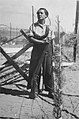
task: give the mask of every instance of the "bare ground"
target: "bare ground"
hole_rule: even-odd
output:
[[[47,96],[47,92],[45,92],[44,91],[43,96],[35,98],[35,100],[30,99],[29,97],[29,93],[26,89],[25,87],[27,84],[27,83],[21,76],[20,79],[22,80],[15,83],[13,81],[12,84],[6,85],[0,87],[0,119],[18,119],[16,118],[25,119],[53,119],[53,103],[54,103],[53,99],[52,99]],[[62,75],[63,73],[62,88],[62,97],[63,103],[62,105],[63,109],[67,110],[69,112],[63,111],[62,110],[62,115],[63,119],[74,119],[78,117],[79,117],[79,60],[78,62],[79,57],[77,55],[77,61],[73,65],[69,67],[65,67],[63,70]],[[5,61],[7,60],[1,55],[0,60],[0,65]],[[22,59],[26,62],[26,60],[24,56],[23,58],[21,57],[18,59],[17,58],[18,62],[20,60],[20,58]],[[7,78],[8,80],[8,76],[5,78],[0,79],[0,82],[4,80],[4,82]],[[17,78],[16,78],[17,81],[19,79]],[[12,80],[14,80],[13,78]],[[19,85],[16,85],[17,84]],[[21,84],[23,85],[20,85]],[[72,115],[73,114],[75,115]]]

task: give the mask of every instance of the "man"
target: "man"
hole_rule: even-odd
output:
[[[30,28],[29,41],[33,43],[34,45],[33,44],[33,49],[31,55],[30,65],[29,72],[29,81],[27,87],[27,89],[30,89],[31,87],[31,83],[33,76],[34,73],[39,61],[42,54],[46,46],[46,55],[42,64],[43,70],[43,79],[45,86],[45,91],[46,89],[49,93],[50,96],[53,90],[52,87],[52,70],[51,72],[52,64],[52,52],[50,40],[50,31],[49,26],[45,24],[45,20],[48,16],[49,15],[48,11],[44,8],[40,8],[37,12],[37,15],[38,21],[33,24],[32,25]],[[40,82],[41,68],[40,71],[38,75],[39,75],[39,78],[37,79],[38,81],[37,80],[38,84],[38,93],[40,92],[39,83]]]

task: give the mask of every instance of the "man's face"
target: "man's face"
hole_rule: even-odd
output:
[[[47,17],[44,10],[39,10],[38,14],[37,15],[38,19],[41,20],[45,19]]]

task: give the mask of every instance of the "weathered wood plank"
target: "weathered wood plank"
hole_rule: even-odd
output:
[[[15,62],[16,61],[13,61],[11,57],[7,55],[5,51],[0,47],[0,51],[9,62],[21,75],[26,81],[28,81],[28,77],[27,76],[22,70]]]
[[[30,43],[28,44],[23,48],[10,58],[15,59],[22,55],[27,49],[33,46],[33,45],[34,44]],[[7,60],[4,64],[3,62],[3,65],[9,63]]]
[[[33,45],[34,44],[30,43],[28,44],[18,52],[10,58],[15,59],[22,55],[26,50],[33,46]],[[9,66],[10,66],[9,62],[7,61],[5,62],[4,62],[0,68],[0,71]]]

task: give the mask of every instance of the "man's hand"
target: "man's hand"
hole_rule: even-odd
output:
[[[45,38],[43,39],[44,43],[48,44],[49,42],[48,38]]]
[[[43,44],[47,42],[43,40],[41,40],[35,39],[34,37],[29,37],[29,40],[30,42],[39,44],[42,43]]]
[[[34,38],[33,35],[32,35],[28,33],[28,35],[21,29],[20,31],[25,37],[29,42],[34,43],[40,44],[40,43],[44,44],[49,42],[46,40],[48,39],[40,40]]]
[[[27,33],[26,35],[29,37],[33,37],[34,36],[33,33]]]

